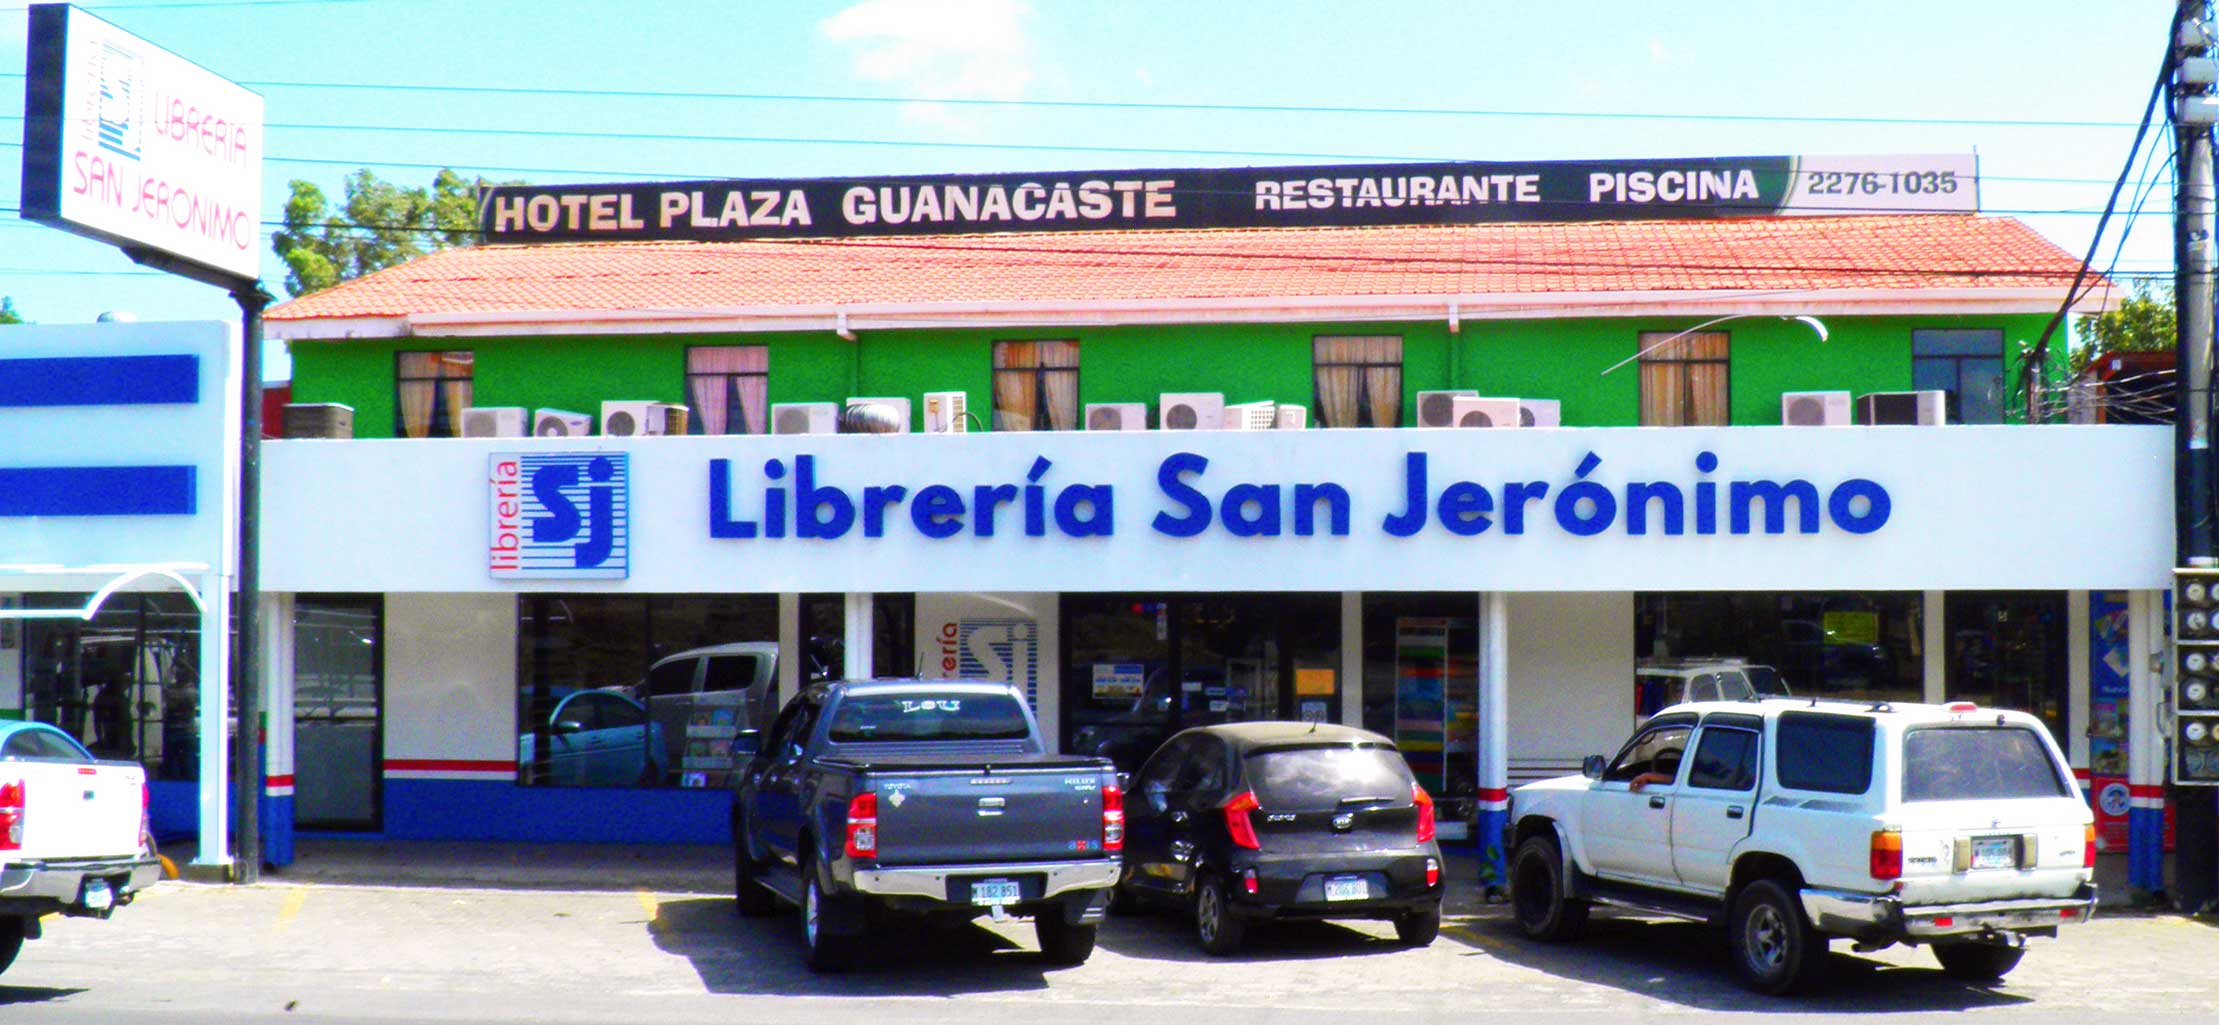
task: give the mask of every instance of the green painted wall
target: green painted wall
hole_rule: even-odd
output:
[[[981,422],[989,419],[993,341],[1076,338],[1081,348],[1080,402],[1152,402],[1163,391],[1223,392],[1228,401],[1312,402],[1311,344],[1317,334],[1400,334],[1404,340],[1404,423],[1413,422],[1416,391],[1468,387],[1484,394],[1559,399],[1567,426],[1624,426],[1638,423],[1637,366],[1602,372],[1635,352],[1640,332],[1684,330],[1705,317],[1495,321],[1466,319],[1454,336],[1443,322],[1362,324],[1216,324],[1017,331],[952,330],[866,331],[853,343],[826,332],[717,335],[642,335],[468,339],[444,342],[380,339],[291,343],[295,402],[341,402],[355,407],[357,437],[393,436],[395,354],[398,350],[473,349],[475,405],[551,407],[597,414],[604,399],[683,401],[684,349],[691,345],[768,345],[771,402],[838,401],[850,396],[918,396],[925,391],[964,390]],[[1754,316],[1717,325],[1730,334],[1730,401],[1735,424],[1778,424],[1780,393],[1799,390],[1900,391],[1911,387],[1911,332],[1923,328],[2001,328],[2008,362],[2038,337],[2046,316],[1824,317],[1831,338],[1822,344],[1804,323]]]

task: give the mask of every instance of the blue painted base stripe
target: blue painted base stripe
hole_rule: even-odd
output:
[[[169,404],[192,404],[198,401],[199,368],[197,355],[170,355],[22,358],[0,359],[0,408]]]
[[[1489,809],[1480,811],[1476,826],[1477,832],[1473,839],[1475,850],[1478,855],[1479,883],[1489,890],[1507,890],[1506,852],[1502,848],[1503,829],[1508,825],[1508,810]]]
[[[193,515],[196,511],[195,467],[189,466],[137,466],[133,467],[68,467],[0,468],[0,516],[72,516]]]

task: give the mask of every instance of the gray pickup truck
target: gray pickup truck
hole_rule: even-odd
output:
[[[978,916],[1032,917],[1043,954],[1053,963],[1076,964],[1086,961],[1121,870],[1124,825],[1122,793],[1112,764],[1103,758],[1048,755],[1021,693],[1008,685],[967,681],[832,682],[812,686],[785,706],[766,734],[735,737],[731,824],[735,847],[735,895],[742,915],[767,915],[779,900],[800,908],[807,967],[818,972],[851,968],[875,923],[900,915],[966,922]]]

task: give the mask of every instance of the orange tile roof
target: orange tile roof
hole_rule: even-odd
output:
[[[943,303],[973,306],[1007,303],[1615,292],[1869,290],[2051,289],[2063,294],[2078,261],[2015,219],[1964,215],[1878,215],[1558,224],[1084,232],[719,243],[623,242],[483,246],[442,251],[276,307],[267,314],[271,321],[519,311],[620,311]]]

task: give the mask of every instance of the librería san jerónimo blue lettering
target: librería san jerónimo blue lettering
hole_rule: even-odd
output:
[[[1631,536],[1820,534],[1826,525],[1853,535],[1871,534],[1886,526],[1893,502],[1884,486],[1867,478],[1847,478],[1827,488],[1806,479],[1716,480],[1721,460],[1707,450],[1695,456],[1692,481],[1632,480],[1613,485],[1594,478],[1604,460],[1587,452],[1565,480],[1508,480],[1492,485],[1466,479],[1435,483],[1426,452],[1405,455],[1400,491],[1375,522],[1390,537],[1410,537],[1435,529],[1455,536],[1520,535],[1548,524],[1573,537],[1591,537],[1615,530]],[[1016,479],[995,483],[850,486],[829,481],[815,455],[767,459],[753,484],[735,483],[732,459],[709,461],[708,529],[712,538],[735,540],[877,538],[903,528],[929,539],[1007,536],[1112,537],[1118,525],[1113,484],[1053,481],[1054,462],[1040,456]],[[1335,482],[1234,482],[1217,486],[1208,457],[1182,451],[1166,457],[1156,469],[1157,502],[1146,521],[1148,529],[1171,538],[1197,537],[1215,529],[1233,537],[1348,536],[1356,523],[1366,522],[1349,487]]]

